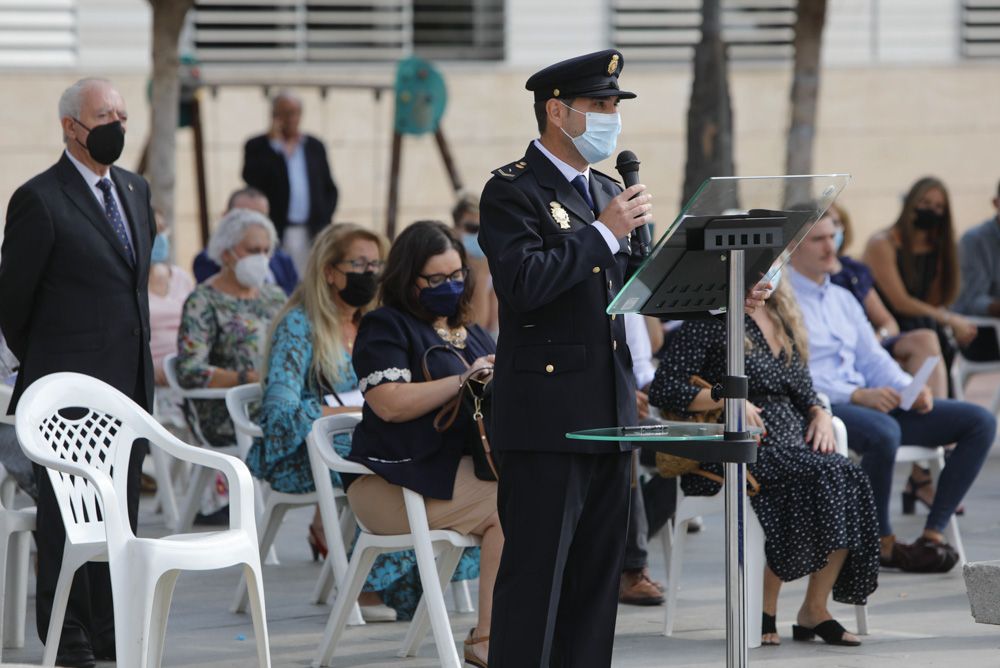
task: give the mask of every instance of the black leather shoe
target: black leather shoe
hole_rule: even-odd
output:
[[[96,659],[102,661],[116,661],[116,650],[115,639],[113,635],[108,635],[96,638],[93,643],[93,648]]]
[[[82,642],[75,642],[69,645],[61,643],[57,655],[55,662],[57,666],[65,668],[95,668],[96,664],[95,654],[90,645]]]

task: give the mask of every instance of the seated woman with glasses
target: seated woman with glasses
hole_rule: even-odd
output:
[[[472,303],[475,321],[496,339],[498,331],[498,303],[487,261],[484,253],[479,244],[478,235],[480,223],[479,204],[479,197],[471,192],[461,196],[451,211],[456,230],[466,250],[466,259],[474,279],[475,286]]]
[[[469,416],[458,417],[452,427],[439,433],[433,423],[442,406],[453,399],[470,374],[492,366],[496,344],[482,328],[472,322],[469,305],[473,288],[468,278],[465,249],[442,222],[420,221],[403,230],[392,246],[381,281],[382,306],[363,317],[355,345],[353,361],[365,399],[362,421],[354,431],[350,459],[363,464],[376,473],[351,480],[344,476],[350,505],[362,523],[374,533],[395,534],[410,532],[401,488],[408,488],[424,496],[430,529],[447,529],[481,537],[481,551],[478,622],[465,641],[465,660],[475,666],[486,666],[494,584],[503,542],[497,511],[497,482],[477,479],[471,456],[466,456],[466,436],[471,425]]]

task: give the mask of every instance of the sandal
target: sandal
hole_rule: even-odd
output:
[[[772,634],[777,635],[776,622],[776,615],[771,615],[764,612],[762,616],[761,634],[762,636],[761,646],[779,646],[780,642],[766,642],[762,639],[764,635]]]
[[[464,641],[464,660],[466,664],[479,668],[488,668],[487,662],[476,656],[473,647],[477,644],[488,641],[490,637],[488,636],[474,637],[475,629],[470,629],[469,635]]]
[[[844,636],[849,632],[836,620],[831,619],[823,622],[811,628],[802,626],[796,624],[792,626],[793,635],[793,639],[797,641],[812,641],[817,635],[827,644],[841,646],[860,646],[861,642],[857,640],[845,640]]]

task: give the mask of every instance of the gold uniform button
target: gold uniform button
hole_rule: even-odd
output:
[[[608,290],[613,290],[613,283],[610,279],[608,282]]]
[[[596,266],[592,268],[592,272],[595,274],[600,273],[601,269],[600,267]]]
[[[615,339],[613,342],[613,350],[616,351],[617,349],[617,342]]]
[[[554,371],[554,366],[551,364],[547,364],[545,367],[545,371],[548,373],[553,373]]]
[[[611,320],[614,321],[616,318],[616,314],[612,314],[611,316]]]

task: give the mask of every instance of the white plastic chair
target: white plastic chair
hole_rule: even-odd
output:
[[[192,528],[194,519],[199,510],[204,493],[213,484],[215,472],[207,467],[196,467],[190,474],[184,500],[179,513],[175,530],[185,532]],[[186,402],[193,400],[208,400],[225,401],[227,388],[200,388],[186,389],[181,386],[177,377],[176,368],[177,354],[171,354],[164,358],[163,367],[169,388]],[[192,405],[188,412],[191,417],[191,430],[199,445],[212,451],[236,456],[240,455],[237,446],[214,447],[210,445],[203,433],[197,417],[197,412]]]
[[[54,665],[71,584],[77,568],[89,561],[108,561],[111,575],[118,665],[133,668],[154,668],[160,665],[171,598],[177,577],[184,570],[216,570],[241,564],[251,585],[251,602],[259,666],[270,667],[270,662],[261,571],[254,520],[251,476],[243,463],[233,457],[182,443],[125,395],[99,380],[76,373],[54,373],[35,382],[21,398],[16,415],[17,436],[26,455],[47,470],[66,530],[66,542],[43,657],[43,665]],[[167,536],[161,539],[137,538],[128,523],[126,474],[134,441],[147,438],[151,448],[162,448],[175,458],[225,473],[230,489],[230,529],[221,531]]]
[[[477,546],[480,542],[474,536],[463,536],[452,530],[429,530],[423,496],[404,488],[403,493],[411,533],[400,535],[378,535],[370,533],[363,525],[346,573],[341,574],[340,565],[333,563],[338,585],[338,593],[313,665],[330,666],[335,649],[376,555],[411,548],[415,550],[423,594],[398,656],[414,656],[428,630],[432,629],[441,667],[448,668],[461,668],[444,601],[443,592],[454,572],[465,548]],[[328,537],[336,534],[337,518],[328,471],[333,470],[343,474],[371,474],[370,470],[362,465],[342,459],[333,448],[333,436],[338,433],[350,433],[361,420],[358,414],[345,414],[322,418],[316,421],[307,440],[309,454]],[[435,564],[435,550],[439,558]]]
[[[1000,373],[1000,361],[991,361],[981,362],[967,360],[959,351],[953,361],[950,372],[955,399],[964,400],[964,389],[969,380],[975,375],[987,373]],[[992,328],[996,334],[1000,335],[1000,319],[982,317],[964,316],[980,328]],[[998,385],[994,394],[990,408],[991,412],[996,416],[1000,411],[1000,385]]]
[[[677,507],[672,528],[669,524],[661,532],[661,541],[665,556],[667,583],[666,602],[664,616],[663,636],[672,636],[676,613],[676,604],[681,575],[684,545],[688,538],[687,525],[695,517],[724,513],[724,496],[721,492],[713,496],[687,496],[683,494],[678,477]],[[761,628],[763,605],[763,580],[766,561],[764,554],[765,534],[748,500],[747,543],[746,576],[748,608],[748,648],[755,648],[761,646]],[[842,422],[834,416],[833,425],[838,454],[846,456],[848,451],[846,429]],[[863,605],[855,605],[855,612],[859,635],[868,635],[867,607]]]
[[[153,463],[154,477],[157,481],[156,502],[156,508],[158,512],[162,513],[166,527],[171,530],[177,530],[180,514],[174,482],[174,475],[175,461],[158,448],[150,453]],[[175,395],[171,389],[157,386],[154,390],[153,417],[164,426],[168,423],[176,425],[175,420],[160,413],[160,409],[162,402],[166,401],[165,397]]]
[[[24,647],[27,606],[27,588],[29,573],[31,538],[30,532],[36,529],[36,509],[32,507],[13,510],[14,497],[17,491],[16,482],[0,464],[0,659],[4,648],[20,648]],[[6,414],[12,394],[12,387],[0,383],[0,423],[14,426],[14,418]]]
[[[277,533],[287,511],[298,507],[311,506],[317,503],[316,493],[294,494],[273,491],[264,481],[254,478],[258,531],[261,559],[266,559],[265,564],[275,565],[279,564],[274,545]],[[250,419],[249,406],[262,400],[262,388],[258,382],[235,387],[228,390],[225,398],[227,409],[235,427],[237,447],[244,460],[251,447],[253,439],[262,437],[261,428]],[[245,612],[247,600],[246,580],[241,578],[231,608],[232,612]],[[329,567],[324,563],[324,572]]]

